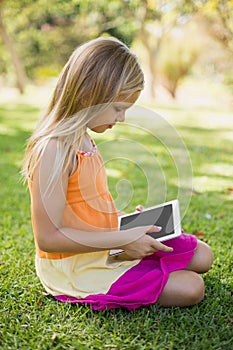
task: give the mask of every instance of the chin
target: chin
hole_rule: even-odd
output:
[[[101,133],[105,132],[108,128],[108,126],[107,126],[103,125],[105,126],[100,126],[92,128],[91,130],[97,133]]]

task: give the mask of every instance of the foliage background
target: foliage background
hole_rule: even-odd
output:
[[[29,81],[36,83],[44,83],[51,77],[56,77],[72,51],[81,43],[101,35],[113,35],[132,47],[136,50],[147,75],[149,97],[154,98],[156,94],[156,88],[162,86],[172,97],[176,97],[177,89],[186,76],[190,75],[200,79],[208,79],[213,82],[226,84],[232,91],[233,73],[232,63],[233,53],[233,27],[232,23],[233,5],[231,0],[204,0],[200,1],[178,0],[112,0],[108,1],[80,0],[53,0],[49,1],[41,0],[0,0],[0,61],[0,84],[18,85],[21,92],[25,91],[25,87]]]

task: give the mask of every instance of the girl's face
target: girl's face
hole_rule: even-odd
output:
[[[124,122],[125,118],[125,114],[126,110],[132,106],[136,101],[140,95],[140,91],[138,91],[126,98],[119,99],[119,101],[113,102],[110,107],[109,107],[98,116],[92,120],[87,124],[87,127],[93,131],[98,133],[102,133],[108,129],[110,129],[118,122]]]

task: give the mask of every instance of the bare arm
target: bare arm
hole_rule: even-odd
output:
[[[66,200],[66,196],[68,184],[68,172],[63,174],[59,180],[54,186],[52,191],[46,191],[48,178],[53,168],[53,161],[56,155],[56,141],[50,141],[43,156],[40,164],[33,177],[33,184],[31,193],[32,201],[32,209],[34,232],[38,245],[40,249],[47,252],[68,253],[72,253],[76,254],[112,249],[123,249],[134,257],[142,257],[158,249],[163,250],[170,251],[170,248],[157,241],[145,234],[150,227],[139,227],[125,231],[93,232],[89,232],[62,226],[62,221]],[[154,227],[154,231],[158,230]]]

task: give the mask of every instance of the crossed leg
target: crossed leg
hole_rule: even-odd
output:
[[[204,273],[211,269],[211,267],[213,263],[213,254],[211,249],[207,244],[203,242],[198,240],[198,245],[194,255],[192,259],[186,268],[186,270],[189,270],[194,271],[198,273]]]
[[[163,306],[189,306],[194,305],[200,302],[204,297],[204,293],[205,289],[203,280],[199,273],[203,273],[208,271],[211,267],[213,262],[213,254],[209,246],[203,242],[198,241],[198,245],[194,255],[192,259],[188,265],[185,270],[178,270],[170,273],[168,280],[158,300],[158,303]]]

